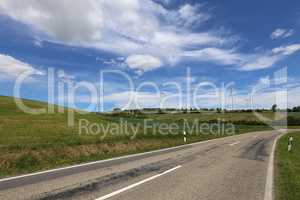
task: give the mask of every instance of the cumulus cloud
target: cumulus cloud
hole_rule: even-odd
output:
[[[292,36],[294,34],[294,30],[292,29],[281,29],[279,28],[277,29],[273,32],[272,33],[270,37],[271,37],[271,39],[286,38]]]
[[[201,4],[183,4],[177,9],[167,9],[165,5],[171,2],[163,0],[163,4],[158,1],[130,0],[115,1],[101,0],[64,0],[60,1],[46,0],[29,0],[25,1],[15,0],[0,0],[0,13],[8,16],[17,21],[30,26],[35,38],[39,38],[43,41],[52,41],[75,46],[91,47],[115,53],[125,58],[128,67],[141,73],[156,69],[163,66],[174,65],[185,59],[191,59],[201,61],[206,61],[226,65],[232,65],[237,66],[236,69],[245,70],[256,70],[270,67],[287,56],[292,54],[298,50],[298,46],[279,47],[261,54],[244,54],[233,48],[237,37],[216,30],[196,31],[192,28],[200,26],[211,18],[210,14],[206,12]],[[288,37],[295,32],[291,29],[276,29],[271,38]],[[141,59],[141,55],[144,55],[144,60]]]
[[[125,62],[129,67],[130,68],[136,70],[140,74],[158,68],[162,66],[162,63],[160,59],[156,57],[154,57],[150,55],[132,55],[128,57]]]
[[[31,26],[39,31],[43,31],[44,32],[54,39],[68,43],[75,43],[77,42],[82,43],[91,42],[95,39],[100,37],[99,26],[101,27],[102,16],[98,11],[96,5],[89,3],[84,3],[87,1],[75,1],[65,0],[62,2],[47,0],[46,1],[30,0],[26,2],[15,0],[11,1],[5,0],[0,2],[0,12],[8,15],[12,18]]]
[[[29,71],[32,71],[36,73],[34,74],[42,75],[43,73],[41,71],[37,70],[33,67],[32,66],[17,59],[8,55],[6,55],[0,54],[0,68],[1,76],[5,78],[15,78],[22,73]]]
[[[160,4],[153,1],[133,0],[112,1],[100,0],[79,0],[75,1],[67,0],[60,1],[44,0],[43,1],[35,0],[22,1],[16,0],[2,0],[0,3],[0,12],[9,16],[13,19],[26,24],[31,27],[36,34],[42,33],[47,35],[47,39],[40,36],[43,40],[49,40],[66,44],[80,46],[93,47],[120,54],[126,57],[135,54],[145,54],[157,57],[165,64],[173,64],[181,60],[183,53],[188,49],[200,49],[204,46],[222,47],[233,39],[222,35],[217,31],[197,32],[192,31],[191,26],[196,26],[208,20],[211,16],[203,11],[200,5],[194,5],[186,4],[175,10],[169,10],[165,8]]]

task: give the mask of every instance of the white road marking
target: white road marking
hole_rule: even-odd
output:
[[[230,146],[234,146],[241,143],[242,142],[238,141],[237,142],[230,144]]]
[[[162,173],[151,177],[136,183],[121,189],[106,195],[96,199],[94,200],[105,200],[112,197],[124,192],[131,189],[136,187],[140,185],[153,180],[157,178],[167,174],[178,169],[182,167],[182,166],[179,165],[179,166],[173,168]]]
[[[49,173],[62,171],[65,170],[72,169],[80,167],[88,166],[96,164],[106,163],[107,162],[125,159],[130,158],[132,158],[145,155],[150,155],[154,153],[160,153],[167,152],[167,151],[179,149],[185,147],[194,146],[211,142],[223,140],[232,137],[236,137],[235,134],[234,136],[230,136],[222,138],[218,138],[189,144],[177,146],[169,148],[166,148],[158,150],[151,151],[143,153],[134,154],[120,157],[113,158],[111,159],[103,160],[92,162],[81,164],[71,166],[60,168],[49,170],[39,172],[28,174],[12,177],[1,179],[0,178],[0,183],[3,182],[20,179],[20,178],[33,177],[31,176],[41,175]]]
[[[273,196],[274,178],[274,154],[276,149],[277,143],[280,138],[286,134],[287,133],[281,134],[278,136],[277,136],[273,144],[272,149],[271,156],[270,154],[268,168],[267,172],[267,176],[265,188],[265,193],[264,200],[273,200]]]
[[[167,151],[179,149],[185,147],[194,146],[198,145],[212,142],[216,141],[220,141],[226,139],[237,137],[237,135],[232,135],[234,136],[222,137],[224,138],[219,138],[203,141],[198,142],[174,147],[151,151],[143,153],[134,154],[120,157],[113,158],[111,159],[103,160],[92,162],[76,165],[60,168],[49,170],[39,172],[28,174],[12,177],[1,179],[0,178],[0,183],[3,182],[20,179],[20,178],[33,177],[31,176],[41,175],[49,173],[63,171],[63,170],[72,169],[80,167],[88,166],[96,164],[104,163],[112,161],[120,160],[130,158],[132,158],[145,155],[150,155],[154,153],[160,153],[167,152]],[[247,134],[252,134],[251,132]]]

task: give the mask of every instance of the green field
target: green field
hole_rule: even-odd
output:
[[[276,177],[275,181],[276,185],[276,200],[300,200],[300,132],[298,133],[294,133],[288,134],[281,138],[279,141],[276,152]],[[290,136],[294,136],[294,146],[292,151],[288,153],[287,148],[288,140]]]
[[[75,114],[75,127],[67,127],[67,112],[60,114],[57,112],[53,114],[32,115],[26,114],[19,110],[11,97],[0,97],[0,177],[3,177],[59,167],[74,164],[102,159],[110,158],[116,156],[142,152],[183,144],[183,138],[182,134],[185,121],[191,123],[198,119],[198,124],[203,124],[204,122],[213,123],[211,120],[215,121],[219,119],[230,122],[235,123],[235,134],[239,134],[253,131],[271,129],[267,126],[259,124],[255,116],[251,113],[211,113],[211,112],[192,114],[141,114],[137,115],[119,114],[98,114],[94,113],[80,114]],[[104,127],[109,127],[110,134],[105,135],[102,131],[98,134],[80,134],[78,125],[80,119],[88,120],[90,124],[95,123]],[[167,134],[158,132],[152,129],[145,129],[144,120],[149,120],[155,125],[176,123],[179,127],[176,134]],[[193,130],[188,132],[188,142],[193,142],[227,136],[223,134],[211,134],[207,131],[198,132]],[[124,128],[117,130],[110,126],[113,124],[120,124],[120,120],[127,122],[130,125],[141,127],[137,130],[135,138],[133,132],[129,130],[128,134],[124,134],[124,130],[129,128]],[[41,108],[48,107],[45,103],[26,100],[25,104],[30,107]],[[267,112],[263,115],[273,117],[273,112]]]

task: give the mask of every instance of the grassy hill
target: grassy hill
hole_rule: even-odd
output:
[[[166,114],[160,115],[156,114],[146,115],[141,114],[136,116],[128,115],[87,113],[88,114],[75,114],[76,127],[68,127],[67,122],[67,112],[63,113],[32,115],[27,114],[18,109],[13,98],[0,96],[0,177],[2,177],[48,169],[79,163],[146,151],[183,144],[183,141],[181,133],[183,128],[183,119],[192,122],[197,119],[201,122],[212,120],[223,119],[233,122],[239,122],[236,126],[236,134],[252,131],[270,129],[266,126],[257,124],[258,123],[240,123],[243,122],[256,122],[257,120],[252,113],[233,113],[223,114],[209,113],[187,114]],[[84,119],[102,126],[111,128],[111,133],[104,137],[104,133],[96,134],[79,134],[79,129],[78,124],[80,119]],[[179,124],[179,134],[162,134],[151,129],[144,131],[144,119],[151,120],[153,124],[172,123],[174,122]],[[121,119],[131,125],[140,126],[137,133],[136,137],[132,138],[133,133],[129,131],[128,134],[124,134],[124,130],[129,128],[115,129],[111,124],[120,124]],[[190,132],[187,141],[192,142],[210,139],[218,137],[224,137],[225,135],[202,134]],[[48,104],[41,102],[25,100],[25,105],[36,108],[46,108]],[[265,115],[272,116],[272,113],[265,113]],[[56,105],[55,110],[59,108]]]

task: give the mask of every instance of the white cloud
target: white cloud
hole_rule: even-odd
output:
[[[203,61],[210,61],[227,65],[234,65],[239,63],[243,61],[242,60],[241,55],[240,55],[232,50],[226,50],[215,48],[205,48],[205,49],[194,51],[188,51],[184,53],[184,56]]]
[[[104,95],[104,103],[112,104],[113,106],[125,109],[132,108],[157,107],[166,108],[180,108],[185,107],[190,104],[193,107],[209,108],[214,107],[221,107],[221,100],[220,91],[222,88],[222,84],[211,83],[217,88],[211,87],[201,87],[199,91],[198,84],[207,83],[207,80],[199,80],[198,77],[190,77],[191,85],[190,90],[186,90],[186,81],[185,79],[189,77],[180,77],[171,80],[172,83],[176,82],[179,89],[175,88],[172,89],[166,86],[153,83],[158,86],[159,90],[148,90],[144,88],[140,90],[127,87],[125,88],[123,83],[110,82],[105,84],[107,88]],[[283,81],[283,84],[277,84],[282,81],[278,79],[277,75],[277,71],[274,76],[266,76],[258,78],[252,85],[250,82],[246,88],[240,88],[237,83],[234,92],[234,108],[251,108],[250,97],[253,88],[255,88],[255,93],[253,97],[255,107],[264,108],[270,108],[275,103],[283,105],[288,101],[289,108],[300,104],[300,82],[296,79],[292,77],[287,80]],[[92,103],[96,104],[98,96],[95,93],[93,97],[86,94],[81,93],[76,95],[76,103]],[[225,96],[225,103],[227,108],[231,108],[231,99],[228,90]],[[290,98],[286,99],[284,95],[283,96],[278,96],[283,91],[287,91]],[[193,95],[202,95],[194,101]],[[189,98],[190,97],[191,103],[187,104]],[[169,80],[162,81],[165,83]],[[124,87],[123,89],[119,87]]]
[[[162,63],[160,59],[152,56],[150,55],[132,55],[128,57],[125,62],[129,67],[130,68],[137,71],[140,74],[149,71],[153,70],[162,66]]]
[[[158,22],[154,14],[154,3],[141,2],[137,0],[107,1],[99,0],[81,0],[73,1],[69,0],[59,1],[46,0],[42,1],[36,0],[29,0],[25,2],[17,0],[2,0],[0,3],[0,10],[11,17],[16,20],[32,26],[32,27],[49,35],[53,39],[65,43],[77,45],[96,46],[107,48],[105,39],[113,38],[108,42],[111,42],[117,39],[116,45],[121,42],[120,46],[125,45],[134,45],[134,42],[128,39],[133,38],[137,40],[146,40],[152,32],[157,28]]]
[[[173,64],[181,60],[181,54],[191,48],[201,50],[203,46],[210,47],[221,46],[231,42],[231,37],[222,36],[215,31],[196,33],[192,30],[191,26],[199,25],[209,19],[210,15],[202,11],[200,5],[191,5],[187,4],[183,5],[177,10],[169,10],[154,1],[134,0],[111,1],[101,0],[79,0],[75,1],[67,0],[62,1],[44,0],[30,0],[26,1],[12,0],[1,0],[0,5],[0,13],[6,14],[15,20],[30,25],[37,35],[40,32],[47,35],[47,39],[39,34],[39,38],[76,46],[80,46],[93,47],[120,54],[125,57],[135,54],[145,54],[160,58],[161,61],[167,64]]]
[[[284,46],[278,47],[273,49],[272,52],[275,54],[281,54],[287,56],[293,54],[298,51],[300,50],[300,44],[292,44],[294,45]]]
[[[291,44],[293,45],[283,46],[277,47],[271,50],[262,53],[244,54],[237,51],[233,49],[227,49],[213,48],[215,47],[209,48],[204,48],[200,50],[188,51],[183,52],[182,56],[186,58],[194,59],[200,61],[208,61],[224,65],[232,65],[237,66],[236,69],[243,71],[250,71],[263,69],[271,67],[278,62],[295,53],[300,50],[300,44]]]
[[[270,51],[260,55],[246,56],[245,59],[244,63],[241,64],[240,70],[246,71],[250,71],[254,70],[263,69],[271,67],[279,61],[282,60],[288,56],[293,54],[300,50],[300,44],[292,44],[294,45],[283,46],[275,48]]]
[[[104,97],[105,101],[112,103],[116,106],[123,109],[136,108],[150,108],[148,107],[157,108],[181,108],[187,105],[187,99],[184,97],[188,94],[181,96],[169,98],[167,101],[163,101],[165,96],[157,93],[151,92],[146,92],[126,91],[124,92],[113,93]],[[288,107],[292,107],[300,105],[300,86],[292,88],[287,88],[288,99],[282,98],[278,99],[278,95],[283,93],[280,92],[285,90],[285,88],[278,88],[273,90],[259,91],[253,95],[253,106],[256,108],[264,108],[269,109],[272,105],[276,103],[283,106],[287,103]],[[212,108],[221,107],[220,102],[221,97],[212,95],[206,90],[207,97],[203,96],[190,104],[194,107],[201,106],[201,108],[207,107],[208,108]],[[246,91],[242,90],[236,90],[234,96],[234,103],[235,109],[246,109],[251,108],[251,103],[250,99],[251,89]],[[228,95],[225,99],[225,104],[226,108],[231,108],[231,97],[229,100]],[[171,97],[172,93],[168,94]],[[201,94],[204,95],[205,93]]]
[[[38,39],[35,39],[33,42],[33,43],[35,46],[40,48],[43,47],[43,41]]]
[[[172,17],[177,20],[177,23],[181,26],[189,27],[190,26],[194,26],[202,23],[206,21],[210,18],[210,15],[207,14],[202,12],[200,8],[202,7],[200,6],[193,6],[189,4],[185,4],[178,10],[179,11],[174,14],[178,16]]]
[[[236,69],[243,70],[256,70],[270,67],[277,62],[298,51],[299,46],[288,46],[276,48],[271,51],[259,54],[243,54],[231,46],[236,43],[236,37],[231,35],[222,33],[222,31],[210,30],[195,32],[194,27],[199,27],[211,17],[203,8],[202,4],[184,4],[177,9],[168,9],[162,6],[158,1],[130,0],[115,1],[101,0],[78,0],[74,1],[68,0],[59,1],[47,0],[29,0],[25,1],[13,0],[0,0],[0,13],[10,16],[14,20],[24,23],[31,27],[36,38],[40,38],[43,41],[53,41],[75,46],[80,46],[96,48],[118,54],[131,62],[128,64],[130,68],[136,70],[140,73],[152,70],[162,66],[173,65],[184,59],[191,59],[201,61],[207,61],[219,64],[236,66]],[[273,38],[284,37],[289,37],[295,32],[291,29],[276,29],[273,34]],[[138,62],[136,57],[132,57],[132,55],[147,55],[146,59],[141,65],[141,60]],[[168,4],[169,0],[164,2]]]
[[[0,54],[0,68],[1,76],[5,78],[15,78],[22,73],[29,71],[33,71],[37,74],[40,75],[44,74],[40,71],[35,69],[35,68],[28,64],[14,58],[8,55],[6,55]]]
[[[101,24],[102,17],[95,5],[88,3],[84,3],[87,1],[77,1],[75,2],[66,0],[58,5],[59,1],[53,1],[49,0],[43,1],[33,0],[29,0],[25,2],[16,0],[11,1],[5,0],[0,2],[0,10],[14,19],[29,25],[40,31],[43,31],[51,37],[60,41],[71,43],[77,42],[81,43],[90,42],[97,38],[100,34],[98,29]]]
[[[267,77],[263,77],[259,79],[258,84],[267,85],[267,86],[270,85],[271,81],[269,77],[270,76],[265,76]]]
[[[262,69],[268,68],[272,66],[277,62],[282,59],[282,56],[280,55],[272,55],[265,54],[261,55],[255,55],[251,57],[247,58],[247,60],[243,63],[239,69],[239,70],[244,71],[250,71]]]
[[[281,29],[279,28],[277,29],[273,32],[272,33],[270,37],[271,37],[271,39],[286,38],[292,36],[294,34],[294,30],[292,29]]]

